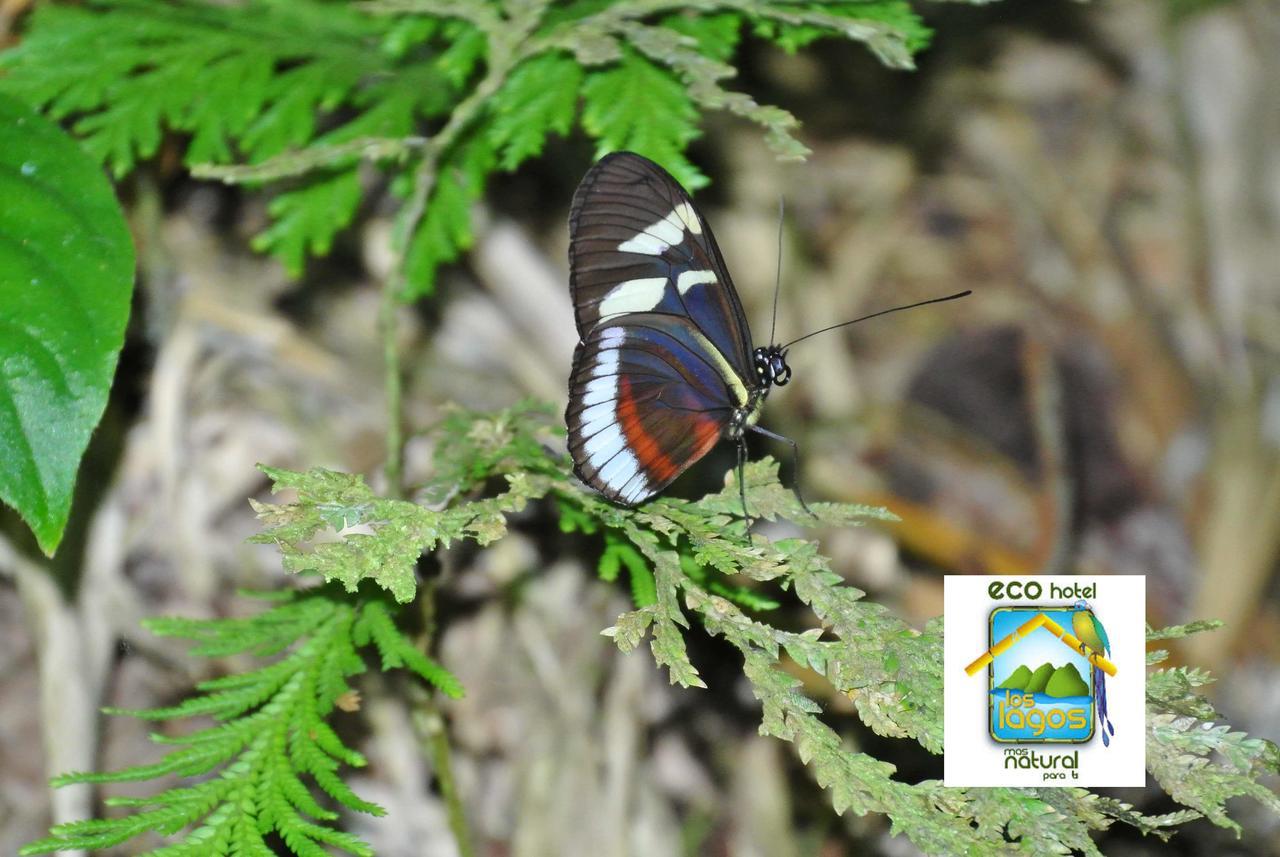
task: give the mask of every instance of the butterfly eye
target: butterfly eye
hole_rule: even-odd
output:
[[[772,354],[770,357],[769,375],[772,379],[772,383],[778,386],[783,386],[791,379],[791,370],[782,354]]]

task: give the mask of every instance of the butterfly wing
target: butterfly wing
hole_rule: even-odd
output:
[[[568,410],[569,447],[578,477],[614,501],[632,506],[661,490],[714,446],[730,427],[735,410],[748,406],[757,393],[750,335],[744,313],[713,236],[683,189],[663,168],[632,152],[606,155],[587,174],[576,192],[570,214],[571,288],[580,343],[575,353]]]
[[[633,313],[660,313],[683,317],[701,332],[747,385],[755,382],[751,338],[746,318],[712,232],[677,181],[657,164],[631,152],[607,154],[586,174],[575,195],[570,214],[570,249],[571,289],[580,339],[584,339],[597,324]]]
[[[673,315],[646,313],[629,315],[615,322],[605,321],[592,328],[575,352],[566,420],[569,430],[569,447],[578,477],[613,501],[632,506],[657,493],[710,450],[726,432],[738,403],[723,374],[730,370],[708,340],[689,320]]]

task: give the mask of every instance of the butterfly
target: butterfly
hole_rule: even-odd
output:
[[[786,385],[793,374],[786,360],[789,343],[754,347],[745,313],[712,231],[680,184],[658,164],[629,151],[604,156],[586,173],[574,196],[570,211],[570,286],[579,340],[573,358],[566,420],[574,472],[582,481],[615,503],[632,507],[657,494],[725,438],[737,442],[740,491],[745,448],[744,434],[750,431],[788,443],[798,457],[795,442],[756,425],[771,387]]]

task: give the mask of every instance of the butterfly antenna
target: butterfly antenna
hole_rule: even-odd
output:
[[[773,298],[773,304],[771,330],[769,341],[772,345],[776,328],[776,322],[782,263],[783,226],[784,222],[784,199],[780,194],[779,199],[779,212],[777,236],[777,265],[775,283],[775,292]]]
[[[965,297],[971,294],[972,290],[965,291],[943,297],[931,299],[883,310],[848,321],[820,329],[804,335],[781,346],[784,349],[799,342],[822,333],[880,316],[900,311],[938,303],[950,301]]]

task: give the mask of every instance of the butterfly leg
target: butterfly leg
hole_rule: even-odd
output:
[[[746,532],[750,539],[752,522],[746,500],[745,483],[745,463],[747,452],[745,437],[739,437],[737,441],[737,452],[736,475],[739,486]]]
[[[775,440],[787,443],[791,447],[793,460],[793,492],[804,511],[812,517],[817,518],[816,514],[811,510],[805,501],[800,489],[800,465],[798,445],[794,440],[785,436],[772,432],[757,425],[752,425],[749,430]]]

